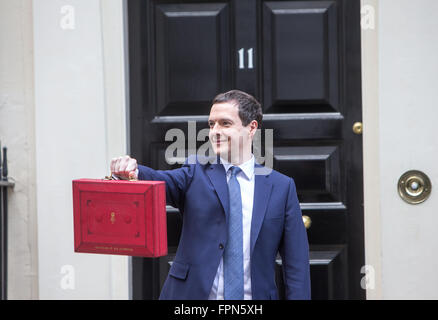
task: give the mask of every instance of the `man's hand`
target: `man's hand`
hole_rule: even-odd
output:
[[[110,166],[111,170],[111,174],[113,174],[118,177],[122,179],[138,179],[138,170],[137,172],[138,167],[136,159],[134,159],[128,156],[121,156],[123,157],[113,158],[111,161]]]

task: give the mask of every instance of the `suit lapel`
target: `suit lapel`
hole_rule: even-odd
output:
[[[271,192],[272,187],[272,183],[270,175],[261,174],[257,174],[255,177],[255,185],[253,207],[251,226],[250,243],[250,254],[252,255],[253,250],[263,222]],[[256,163],[256,167],[262,167],[262,166]]]
[[[225,170],[222,164],[210,164],[210,166],[207,170],[207,174],[211,182],[214,187],[223,208],[225,213],[226,223],[228,223],[229,209],[229,202],[228,187],[227,183]]]
[[[264,219],[272,188],[272,182],[270,174],[255,174],[255,181],[254,194],[253,209],[251,223],[250,246],[250,255],[252,253]],[[214,187],[225,213],[226,222],[228,225],[229,209],[229,201],[228,188],[225,170],[222,164],[210,164],[210,166],[207,170],[207,174],[211,182]],[[257,163],[256,162],[255,167],[264,167]]]

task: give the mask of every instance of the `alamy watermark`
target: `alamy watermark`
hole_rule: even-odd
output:
[[[363,30],[374,30],[375,28],[375,10],[374,6],[370,5],[363,5],[360,12],[361,14],[361,19],[360,23]]]
[[[66,290],[74,290],[75,288],[75,268],[71,265],[63,265],[60,270],[60,275],[61,273],[62,277],[60,281],[60,285],[61,289]]]
[[[360,282],[361,288],[365,290],[371,290],[375,289],[375,270],[373,266],[371,265],[363,265],[360,271],[362,275],[363,273],[364,275]]]
[[[70,5],[65,5],[60,8],[61,19],[60,17],[60,25],[61,29],[66,30],[74,30],[75,28],[75,10],[74,6]]]
[[[206,128],[202,129],[196,134],[196,121],[188,121],[187,140],[183,130],[176,128],[169,129],[165,135],[165,141],[174,141],[165,149],[165,159],[167,163],[172,165],[177,163],[181,164],[185,163],[192,164],[198,162],[202,164],[217,164],[217,157],[210,140],[206,141],[209,136],[210,129]],[[256,162],[263,166],[259,167],[255,166],[255,174],[265,175],[271,173],[273,166],[273,129],[263,129],[265,151],[262,157],[262,129],[257,129],[252,141],[252,149]],[[239,141],[233,139],[230,151],[232,160],[241,157],[240,150],[238,145]],[[205,142],[197,149],[196,150],[197,142]],[[196,155],[196,157],[189,157],[192,155]],[[188,149],[188,155],[185,154]],[[188,156],[187,161],[185,156]]]

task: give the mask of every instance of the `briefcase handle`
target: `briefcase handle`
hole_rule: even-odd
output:
[[[105,176],[104,180],[115,180],[119,180],[119,179],[117,179],[113,176],[113,175],[111,171],[109,176]],[[130,178],[128,179],[120,179],[120,180],[137,181],[139,180],[135,178]]]

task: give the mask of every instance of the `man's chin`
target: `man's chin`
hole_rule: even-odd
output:
[[[219,147],[214,147],[213,150],[216,156],[219,156],[225,159],[229,158],[228,157],[228,149]]]

